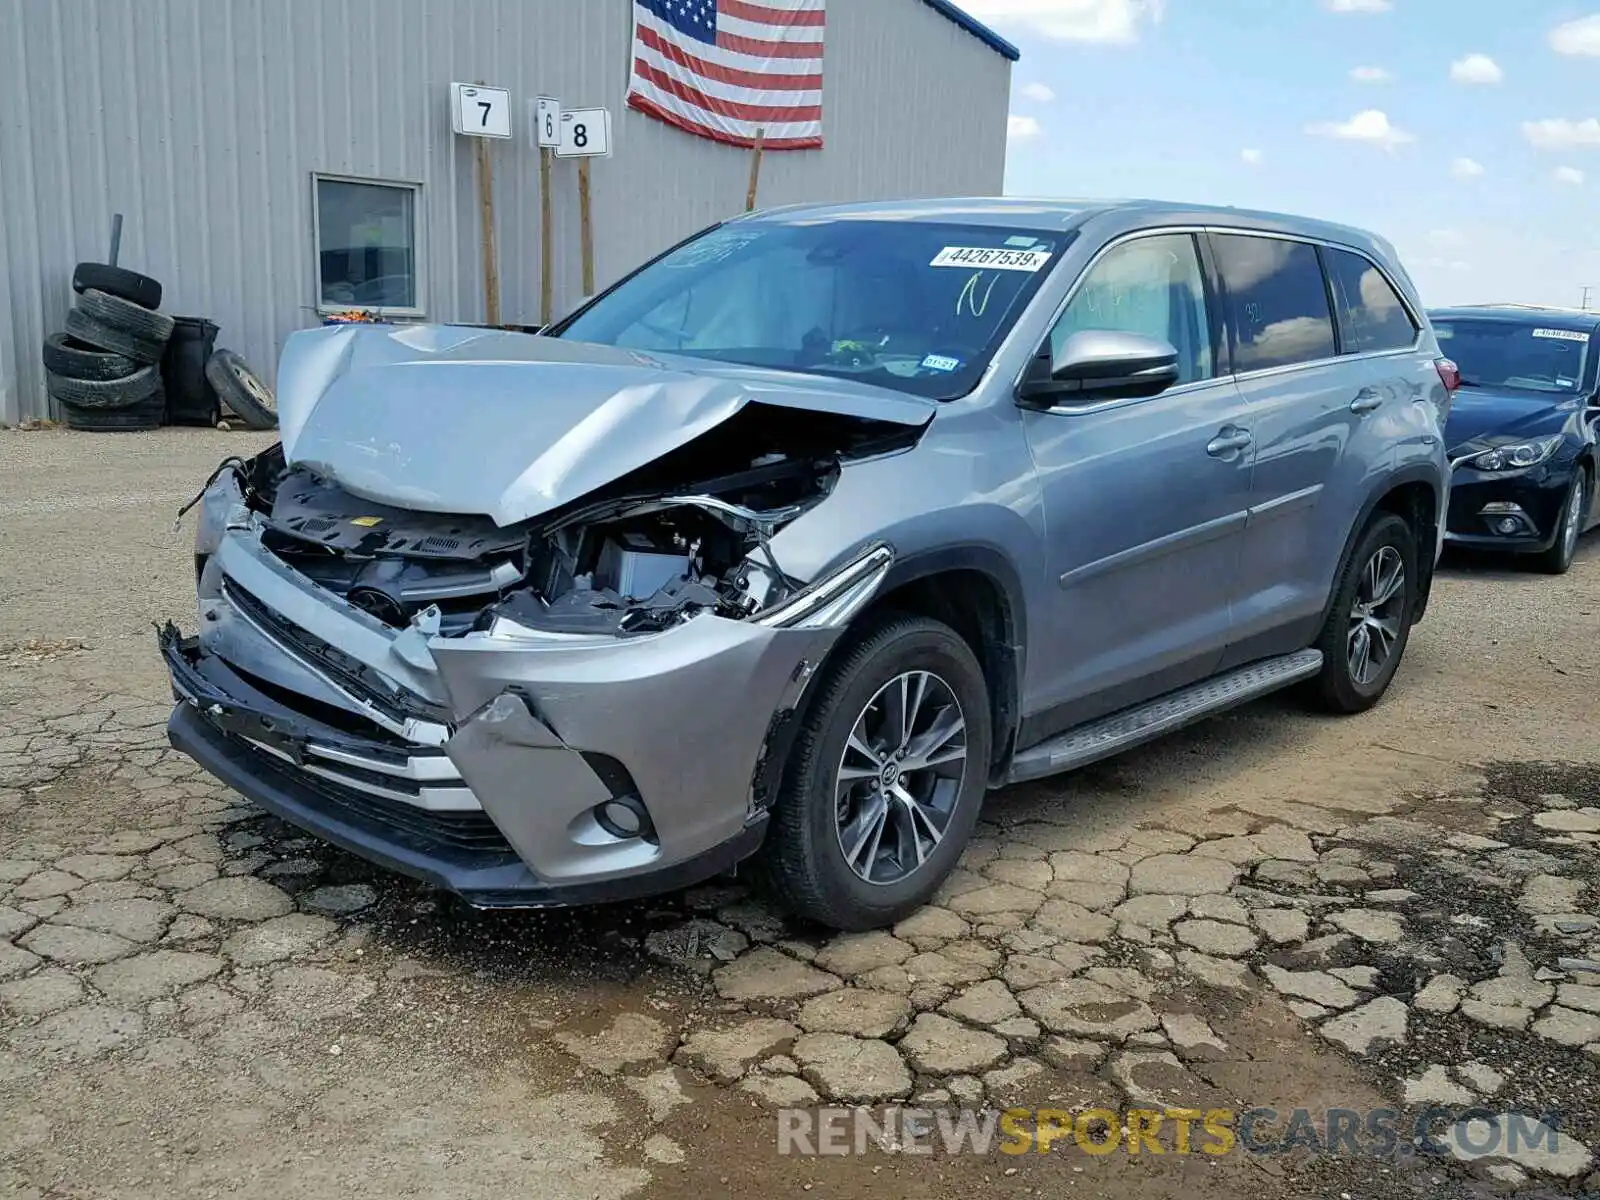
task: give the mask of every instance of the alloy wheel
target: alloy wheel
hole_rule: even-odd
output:
[[[1393,654],[1401,633],[1405,595],[1405,567],[1399,551],[1391,545],[1384,545],[1374,552],[1362,571],[1350,617],[1347,640],[1350,677],[1360,686],[1368,686],[1380,677]]]
[[[941,843],[958,801],[967,761],[966,721],[961,705],[950,685],[934,673],[919,670],[901,673],[881,687],[858,715],[841,756],[835,783],[835,818],[839,846],[851,870],[865,882],[879,886],[900,883],[921,867]]]

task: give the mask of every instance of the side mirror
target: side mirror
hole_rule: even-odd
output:
[[[1108,399],[1146,397],[1156,395],[1179,382],[1178,352],[1168,341],[1142,334],[1110,330],[1082,330],[1069,335],[1048,360],[1041,353],[1019,389],[1019,400],[1031,407],[1048,408],[1057,405]]]

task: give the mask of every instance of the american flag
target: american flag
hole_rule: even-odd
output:
[[[821,105],[826,0],[634,0],[633,64],[628,105],[696,135],[739,146],[752,146],[759,128],[765,149],[808,149],[822,146]]]

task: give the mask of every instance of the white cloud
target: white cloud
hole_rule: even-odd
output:
[[[1052,102],[1056,97],[1056,93],[1047,85],[1035,82],[1027,84],[1023,89],[1023,93],[1028,99],[1043,103]]]
[[[1439,228],[1428,231],[1427,237],[1429,242],[1434,245],[1444,247],[1460,245],[1465,241],[1464,236],[1460,231],[1446,228]]]
[[[1600,57],[1600,13],[1559,25],[1549,33],[1549,43],[1556,52],[1565,55],[1595,57]]]
[[[1307,126],[1306,133],[1346,140],[1367,142],[1391,150],[1402,144],[1414,141],[1414,136],[1394,125],[1382,110],[1370,109],[1358,113],[1346,122],[1322,122]]]
[[[1559,183],[1575,186],[1583,184],[1585,180],[1584,172],[1569,166],[1561,166],[1554,171],[1553,178]]]
[[[1532,145],[1541,150],[1566,150],[1578,147],[1589,147],[1600,146],[1600,119],[1590,118],[1575,121],[1563,118],[1552,118],[1522,123],[1522,134]]]
[[[1470,179],[1479,177],[1484,174],[1484,167],[1474,159],[1467,157],[1459,157],[1453,160],[1450,169],[1452,176],[1458,179]]]
[[[1385,68],[1374,66],[1358,66],[1349,71],[1349,78],[1356,83],[1372,84],[1388,82],[1393,78],[1392,74]]]
[[[1047,36],[1064,40],[1104,43],[1131,43],[1137,41],[1144,26],[1160,22],[1164,16],[1165,0],[962,0],[962,7],[981,20],[1024,25]]]
[[[1323,0],[1323,6],[1331,12],[1340,13],[1380,13],[1389,11],[1392,6],[1390,0]]]
[[[1261,150],[1254,148],[1246,148],[1241,150],[1240,158],[1246,164],[1252,166],[1258,166],[1263,162],[1264,156]]]
[[[1483,54],[1472,54],[1451,63],[1450,76],[1453,82],[1469,85],[1493,85],[1501,83],[1504,77],[1503,71],[1493,59]]]
[[[1008,140],[1026,140],[1037,136],[1043,131],[1040,123],[1032,116],[1012,114],[1008,118]]]

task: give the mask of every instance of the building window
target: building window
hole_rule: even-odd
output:
[[[314,177],[314,216],[319,309],[363,308],[403,314],[421,315],[417,216],[420,185],[327,176]]]

